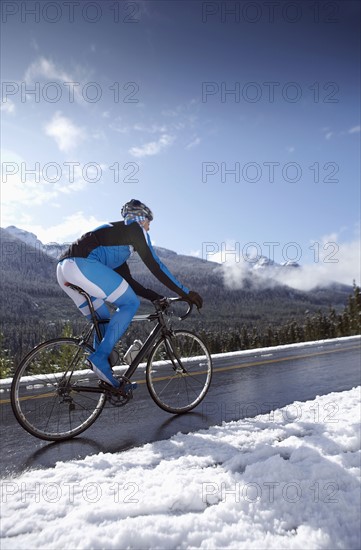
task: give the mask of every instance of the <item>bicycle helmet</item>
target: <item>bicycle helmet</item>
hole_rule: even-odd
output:
[[[143,203],[136,199],[132,199],[132,200],[128,202],[123,206],[121,210],[121,214],[124,218],[128,216],[142,216],[146,218],[150,221],[154,220],[153,219],[153,214],[151,210]]]

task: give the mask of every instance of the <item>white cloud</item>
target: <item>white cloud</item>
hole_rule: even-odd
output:
[[[240,247],[235,246],[234,242],[225,243],[221,250],[211,242],[208,250],[203,251],[202,258],[219,263],[225,286],[232,289],[239,289],[243,287],[247,279],[252,281],[254,285],[260,288],[271,288],[277,285],[282,284],[299,290],[308,291],[319,286],[326,287],[336,282],[351,286],[354,280],[359,284],[361,280],[361,243],[359,237],[347,242],[342,242],[336,232],[315,241],[318,245],[313,248],[314,255],[313,262],[299,267],[266,266],[262,269],[253,269],[255,258],[244,256]]]
[[[101,179],[101,175],[106,168],[104,164],[85,166],[79,164],[73,165],[54,163],[56,169],[44,171],[44,166],[39,163],[31,162],[31,167],[18,155],[12,151],[1,150],[1,220],[2,226],[7,225],[31,223],[32,219],[31,213],[33,207],[45,205],[57,206],[56,201],[63,195],[77,193],[96,183]]]
[[[113,130],[125,134],[133,131],[137,132],[141,132],[151,134],[156,134],[156,133],[164,135],[168,133],[168,129],[166,125],[152,123],[150,124],[139,123],[129,124],[125,123],[121,117],[116,117],[108,126]],[[109,112],[107,112],[107,115],[103,114],[107,118],[109,118]]]
[[[164,149],[170,146],[175,140],[174,136],[168,135],[169,134],[164,134],[156,141],[149,142],[139,147],[131,147],[128,152],[133,156],[137,158],[148,156],[153,156],[158,154]]]
[[[34,50],[38,52],[40,48],[39,49],[39,45],[35,38],[32,38],[30,42],[30,45]]]
[[[147,113],[140,113],[137,121],[126,119],[122,116],[117,116],[112,118],[110,113],[106,111],[106,117],[111,119],[109,124],[109,128],[121,134],[133,136],[136,132],[142,134],[143,144],[130,147],[128,151],[133,156],[138,158],[157,155],[164,149],[170,146],[176,139],[180,146],[188,150],[198,146],[201,142],[201,138],[197,134],[197,118],[196,114],[197,104],[197,100],[191,100],[186,103],[179,105],[174,109],[162,110],[158,119],[148,116]]]
[[[197,99],[194,98],[190,100],[175,107],[176,108],[165,109],[162,111],[162,115],[167,117],[174,118],[181,116],[187,116],[189,112],[190,113],[198,106],[199,102]],[[191,114],[191,118],[193,118],[193,115]]]
[[[47,135],[54,138],[60,150],[64,152],[68,152],[74,149],[85,139],[86,135],[84,129],[77,126],[68,118],[62,115],[61,112],[56,112],[50,122],[46,125],[45,130]]]
[[[92,184],[97,184],[101,179],[102,175],[107,168],[105,164],[94,163],[86,166],[79,164],[70,166],[64,164],[63,176],[61,180],[57,183],[56,188],[59,193],[68,194],[81,191],[85,189]]]
[[[26,70],[24,76],[24,81],[27,83],[32,83],[39,80],[54,81],[59,83],[62,89],[63,96],[82,104],[85,105],[87,104],[82,94],[83,84],[89,81],[89,77],[83,67],[75,67],[75,74],[73,74],[56,65],[51,59],[41,56],[32,63],[30,65]]]
[[[80,211],[68,216],[59,224],[47,227],[30,223],[22,225],[22,228],[33,233],[45,244],[54,242],[61,243],[69,243],[78,238],[84,233],[104,223],[106,220],[100,220],[92,216],[87,216],[81,211]]]
[[[2,111],[10,114],[14,114],[15,112],[15,106],[14,102],[10,99],[7,98],[6,102],[2,103],[0,109]]]
[[[121,117],[116,117],[109,125],[110,129],[122,134],[127,134],[131,130],[131,126],[127,125],[122,119]],[[110,115],[108,111],[106,116],[105,114],[105,118],[109,118]]]
[[[157,133],[165,134],[168,130],[166,125],[153,124],[145,125],[140,123],[136,123],[132,128],[134,130],[152,134]]]
[[[39,172],[30,176],[25,172],[26,164],[25,160],[12,151],[2,150],[1,153],[2,160],[1,171],[1,199],[4,215],[8,212],[19,211],[23,210],[23,205],[39,205],[44,203],[55,197],[57,194],[52,185],[47,182],[42,181]]]
[[[58,191],[54,190],[49,184],[31,182],[27,181],[23,182],[19,176],[7,177],[7,182],[1,181],[1,225],[4,227],[8,225],[22,225],[31,221],[32,217],[30,213],[32,208],[47,203],[51,203],[58,195]]]
[[[326,127],[322,128],[322,131],[326,140],[330,140],[330,139],[335,137],[336,136],[344,136],[347,134],[353,134],[360,133],[361,129],[360,125],[357,125],[352,127],[347,130],[341,130],[337,132],[333,131],[328,127]]]
[[[330,243],[320,256],[319,261],[312,264],[308,264],[299,269],[291,269],[286,271],[278,280],[289,286],[302,290],[310,290],[319,286],[327,286],[335,282],[341,283],[347,285],[351,285],[354,279],[360,285],[361,271],[360,273],[361,258],[360,254],[361,246],[360,240],[356,240],[351,242],[341,243]]]
[[[195,147],[199,145],[201,143],[201,139],[199,137],[195,137],[191,142],[186,145],[186,149],[190,149]]]
[[[56,80],[67,82],[75,81],[70,74],[56,66],[52,61],[44,57],[40,57],[29,66],[25,72],[24,79],[25,81],[30,82],[37,78],[40,78]]]

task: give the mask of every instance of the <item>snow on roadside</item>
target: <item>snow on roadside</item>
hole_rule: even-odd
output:
[[[2,480],[1,505],[2,550],[25,548],[36,549],[190,549],[194,548],[275,549],[347,549],[360,548],[360,387],[348,391],[333,393],[305,402],[298,402],[257,417],[231,422],[187,435],[179,433],[168,440],[156,442],[116,454],[103,453],[80,460],[56,464],[55,468],[28,471],[19,476]]]

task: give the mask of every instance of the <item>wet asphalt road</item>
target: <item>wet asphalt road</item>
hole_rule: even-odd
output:
[[[188,433],[227,421],[264,414],[297,401],[306,401],[333,391],[342,391],[360,385],[360,352],[361,336],[352,339],[332,340],[321,343],[280,348],[271,348],[266,351],[252,351],[225,357],[213,356],[214,374],[211,387],[204,401],[192,412],[179,416],[173,416],[157,407],[149,395],[141,372],[134,398],[125,408],[116,408],[107,405],[98,419],[87,431],[70,441],[54,443],[39,440],[24,431],[13,416],[7,392],[3,392],[0,397],[1,426],[0,430],[1,452],[1,463],[0,474],[2,478],[19,473],[27,469],[51,467],[57,462],[81,458],[101,452],[120,452],[127,449],[170,437],[178,432]],[[327,414],[331,420],[334,411],[331,407],[324,411],[315,411],[324,421]],[[302,415],[302,407],[295,412]]]

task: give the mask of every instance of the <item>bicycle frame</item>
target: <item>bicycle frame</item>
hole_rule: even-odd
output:
[[[162,332],[164,333],[167,329],[162,310],[158,310],[157,312],[147,315],[138,315],[134,316],[132,322],[147,321],[157,321],[156,325],[150,333],[137,355],[131,363],[123,376],[124,380],[128,380],[132,377],[139,365],[146,357]],[[81,288],[69,283],[66,285],[77,291],[86,299],[91,315],[92,321],[92,325],[86,330],[82,339],[86,343],[88,343],[95,329],[95,331],[98,338],[101,341],[102,337],[99,325],[103,323],[107,323],[110,321],[98,319],[92,302],[88,294]],[[84,386],[80,386],[72,389],[84,392],[104,392],[111,391],[111,388],[107,389],[101,387],[97,388]]]
[[[140,364],[148,354],[153,345],[162,331],[165,327],[165,323],[160,322],[160,318],[158,316],[158,322],[149,335],[137,355],[133,360],[124,374],[123,377],[129,380]],[[141,321],[144,319],[134,318],[134,321]],[[147,317],[143,320],[153,320]]]
[[[212,360],[206,345],[197,335],[190,331],[174,329],[168,319],[175,311],[168,311],[171,304],[183,298],[166,298],[154,302],[155,311],[150,314],[134,316],[133,322],[146,321],[153,322],[144,343],[130,365],[125,365],[121,372],[127,371],[119,378],[124,383],[118,389],[100,380],[91,371],[89,355],[93,350],[94,337],[102,337],[101,323],[109,321],[98,319],[90,298],[83,289],[72,287],[83,295],[89,306],[91,319],[79,337],[59,337],[41,343],[25,356],[15,372],[11,387],[11,405],[16,418],[22,427],[32,435],[44,440],[57,441],[69,439],[83,432],[94,423],[101,413],[106,403],[116,407],[123,407],[132,399],[134,386],[130,380],[140,364],[146,358],[145,380],[150,396],[157,405],[168,413],[181,414],[188,412],[198,405],[205,396],[211,383],[212,371]],[[174,316],[182,321],[191,311],[193,306],[189,304],[184,316]],[[114,357],[110,357],[110,361],[115,363]]]

